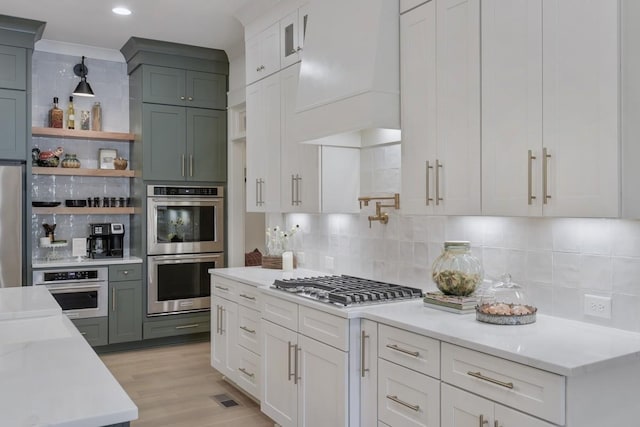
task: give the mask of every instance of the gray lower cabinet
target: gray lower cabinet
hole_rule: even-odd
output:
[[[108,317],[95,317],[97,318],[75,319],[72,321],[80,333],[92,347],[107,345],[108,343],[108,335],[109,321]]]
[[[147,320],[144,324],[144,339],[150,339],[166,337],[192,334],[210,331],[210,312],[203,312],[201,313],[195,313],[155,317]]]
[[[27,115],[26,106],[26,92],[22,90],[0,89],[0,130],[0,158],[7,159],[24,160],[26,156],[26,146],[27,142],[26,125],[26,119]]]
[[[143,314],[141,268],[140,264],[132,265],[117,265],[109,267],[109,314],[108,318],[109,328],[109,336],[108,343],[111,344],[142,340],[142,318]]]
[[[222,182],[226,181],[226,111],[144,103],[143,108],[143,177],[147,180],[206,181]]]

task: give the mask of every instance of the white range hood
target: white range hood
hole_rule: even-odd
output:
[[[311,0],[309,12],[309,20],[303,49],[296,108],[295,139],[302,142],[326,145],[363,146],[400,141],[399,48],[399,6],[397,0]]]

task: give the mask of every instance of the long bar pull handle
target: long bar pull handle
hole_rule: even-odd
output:
[[[301,203],[302,202],[300,198],[300,184],[302,180],[302,177],[297,174],[296,175],[296,204],[298,207]]]
[[[483,426],[488,424],[488,420],[486,420],[484,419],[484,415],[481,414],[479,417],[479,427],[483,427]]]
[[[223,321],[224,323],[224,316],[225,308],[222,306],[220,306],[220,334],[223,335],[224,335],[225,332],[224,327]]]
[[[395,344],[387,344],[386,347],[399,352],[410,355],[414,357],[419,357],[419,353],[420,352],[407,350],[400,347]]]
[[[191,324],[187,325],[177,326],[175,328],[176,330],[187,329],[196,328],[200,326],[200,325],[196,323],[197,324]]]
[[[256,299],[256,297],[244,294],[239,294],[240,297],[250,300],[255,301]]]
[[[243,326],[238,327],[248,333],[255,334],[256,332],[256,330],[248,328],[249,327]]]
[[[436,159],[435,172],[435,186],[436,196],[435,203],[436,201],[436,206],[439,206],[440,202],[444,200],[443,199],[440,195],[440,169],[443,168],[443,164],[438,161],[440,160]]]
[[[183,153],[181,156],[181,176],[185,177],[185,156]]]
[[[290,381],[296,374],[295,372],[291,372],[292,361],[291,354],[291,349],[298,345],[292,345],[291,341],[288,341],[288,371],[287,369],[288,375],[288,381]]]
[[[251,378],[254,378],[255,376],[255,374],[247,371],[243,368],[238,368],[239,371],[247,376]]]
[[[426,187],[426,206],[429,206],[431,201],[434,199],[430,197],[430,169],[433,169],[433,166],[431,166],[429,161],[426,161],[426,174],[425,172],[426,178],[426,183],[425,181]]]
[[[505,382],[489,377],[485,376],[480,372],[476,372],[468,371],[467,374],[474,377],[491,383],[496,384],[509,389],[513,389],[515,385],[511,382]]]
[[[364,378],[366,374],[370,369],[369,368],[365,368],[365,340],[370,337],[368,336],[364,330],[362,331],[361,332],[361,377]]]
[[[189,156],[189,176],[192,177],[193,177],[193,156],[191,153]]]
[[[256,206],[259,206],[259,179],[256,178],[255,189],[255,202]]]
[[[115,288],[112,288],[112,311],[115,312],[116,310],[116,292]]]
[[[229,288],[228,287],[224,287],[219,285],[216,285],[215,288],[218,289],[229,292]]]
[[[548,162],[551,156],[548,152],[547,148],[543,148],[543,161],[542,165],[543,169],[543,204],[547,204],[549,199],[551,199],[551,195],[549,194],[548,187]]]
[[[291,178],[291,205],[294,206],[295,206],[296,202],[295,201],[295,195],[294,197],[295,192],[294,189],[295,177],[292,173]]]
[[[415,405],[405,402],[397,397],[396,395],[386,395],[386,398],[406,407],[416,412],[420,411],[420,407],[419,405]]]
[[[216,323],[217,321],[216,329],[216,333],[219,334],[220,334],[220,306],[218,305],[216,305]]]
[[[532,163],[536,158],[537,157],[533,155],[532,150],[528,150],[528,201],[528,205],[532,205],[534,200],[536,199],[536,196],[532,194],[533,190],[532,167]]]
[[[295,348],[294,371],[295,371],[294,382],[294,384],[298,384],[298,382],[301,378],[299,374],[299,353],[300,355],[302,349],[296,343]]]

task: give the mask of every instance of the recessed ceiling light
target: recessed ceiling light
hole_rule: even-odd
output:
[[[120,15],[129,15],[133,12],[127,8],[123,7],[114,7],[112,10],[113,13]]]

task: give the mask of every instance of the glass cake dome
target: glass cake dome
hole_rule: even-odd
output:
[[[505,274],[499,280],[485,290],[480,297],[478,305],[476,308],[476,316],[477,320],[488,323],[510,325],[514,325],[527,324],[535,322],[537,309],[530,301],[526,293],[522,287],[516,283],[512,282],[510,274]]]

